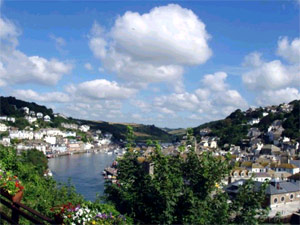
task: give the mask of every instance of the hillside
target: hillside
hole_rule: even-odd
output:
[[[40,112],[44,114],[44,115],[48,115],[53,118],[53,111],[52,109],[48,109],[47,107],[39,105],[33,102],[30,103],[25,101],[19,100],[14,97],[2,97],[1,95],[0,100],[0,115],[12,116],[17,117],[23,117],[23,113],[19,110],[24,107],[28,107],[30,111]]]
[[[23,129],[30,124],[24,118],[24,114],[21,109],[24,107],[28,107],[30,111],[40,112],[45,115],[49,115],[52,119],[52,123],[48,124],[42,122],[44,121],[39,121],[40,127],[50,126],[51,127],[60,127],[61,123],[70,123],[85,124],[90,126],[92,130],[96,130],[100,129],[104,133],[108,132],[112,134],[117,139],[125,139],[125,135],[127,130],[127,125],[131,125],[133,127],[136,137],[137,141],[146,141],[147,139],[158,140],[164,142],[171,142],[174,136],[157,127],[153,125],[132,124],[122,123],[111,123],[103,121],[95,121],[85,120],[72,118],[54,117],[53,110],[43,106],[39,105],[33,102],[28,102],[16,99],[15,97],[0,97],[0,115],[4,115],[18,118],[17,119],[16,127]]]
[[[282,104],[277,106],[270,106],[262,108],[250,109],[244,112],[238,109],[222,120],[214,121],[203,124],[197,127],[193,128],[194,134],[199,135],[201,130],[208,129],[209,131],[207,135],[210,136],[216,136],[220,138],[219,144],[222,146],[227,143],[238,145],[243,141],[241,140],[247,138],[247,133],[251,127],[257,127],[261,132],[266,132],[268,128],[274,121],[278,120],[282,121],[282,127],[286,130],[284,130],[282,135],[294,139],[299,140],[300,138],[299,124],[300,116],[300,100],[295,100],[286,105]],[[257,118],[260,120],[257,124],[251,124],[250,121]],[[290,111],[285,111],[284,107],[289,107],[290,105],[293,109]]]

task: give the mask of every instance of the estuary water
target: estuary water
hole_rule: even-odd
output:
[[[103,153],[86,153],[84,154],[76,154],[65,156],[58,157],[49,159],[48,165],[53,174],[53,178],[58,182],[67,183],[69,178],[71,178],[71,182],[75,187],[77,192],[83,195],[86,200],[95,200],[97,193],[101,195],[103,194],[105,181],[102,175],[102,171],[113,162],[116,157],[114,154],[110,155]]]

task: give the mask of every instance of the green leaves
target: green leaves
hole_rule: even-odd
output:
[[[133,218],[135,223],[158,224],[210,224],[249,223],[251,224],[261,221],[256,219],[256,215],[265,215],[262,205],[264,198],[264,192],[254,193],[249,185],[244,188],[243,193],[237,202],[230,203],[228,195],[221,191],[220,187],[222,182],[229,173],[231,167],[229,164],[230,157],[215,157],[209,152],[205,152],[200,155],[195,153],[191,147],[187,154],[180,154],[173,156],[163,154],[158,143],[154,143],[155,147],[152,151],[150,157],[143,156],[141,152],[127,152],[122,159],[118,160],[118,178],[119,184],[106,183],[105,194],[106,200],[112,202],[121,213],[129,215]],[[145,170],[145,164],[150,164],[154,166],[154,172],[151,176],[148,170]],[[193,137],[192,132],[188,130],[187,140],[192,144]],[[182,149],[187,149],[183,145]],[[241,207],[246,207],[243,211]],[[142,158],[145,160],[137,160]]]

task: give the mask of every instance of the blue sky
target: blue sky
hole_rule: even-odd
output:
[[[153,124],[162,127],[184,127],[195,126],[208,121],[223,118],[238,108],[245,109],[252,106],[272,105],[299,99],[300,74],[299,1],[141,1],[13,1],[2,1],[0,23],[0,94],[6,96],[12,95],[24,100],[33,101],[51,107],[57,112],[80,118],[118,122],[131,122]]]

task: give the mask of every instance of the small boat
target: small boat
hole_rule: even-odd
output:
[[[112,152],[110,151],[106,153],[109,155],[112,155]]]

